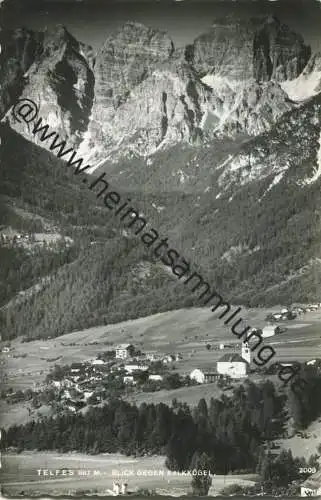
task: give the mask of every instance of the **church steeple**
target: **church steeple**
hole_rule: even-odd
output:
[[[247,361],[250,365],[251,361],[251,350],[250,350],[248,342],[243,342],[242,345],[241,355],[243,359]]]

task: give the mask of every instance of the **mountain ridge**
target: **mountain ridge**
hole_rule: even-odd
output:
[[[39,49],[33,52],[33,62],[29,64],[22,91],[17,82],[17,77],[6,82],[3,88],[10,87],[15,96],[31,98],[38,104],[45,120],[78,148],[89,163],[93,164],[92,172],[104,159],[115,161],[125,156],[139,155],[146,158],[160,149],[165,149],[175,144],[201,144],[217,136],[224,138],[247,134],[254,136],[272,127],[284,113],[296,105],[287,92],[287,83],[299,78],[303,71],[309,75],[318,73],[317,58],[299,35],[273,17],[259,17],[246,22],[228,18],[218,23],[183,49],[176,50],[172,41],[165,31],[152,29],[136,22],[127,22],[110,35],[100,49],[94,54],[92,49],[79,42],[60,25],[56,29],[38,34],[29,31],[19,44],[27,46],[30,37]],[[7,112],[7,118],[15,130],[27,137],[27,127],[14,123]],[[4,60],[10,52],[10,42],[1,55]],[[7,90],[3,99],[8,109],[8,98]]]

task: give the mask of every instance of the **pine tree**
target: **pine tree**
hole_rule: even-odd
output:
[[[194,466],[192,470],[195,474],[193,476],[191,485],[192,487],[193,495],[204,496],[208,495],[209,490],[212,483],[212,479],[210,475],[210,458],[205,452],[200,455],[194,455],[192,461]]]

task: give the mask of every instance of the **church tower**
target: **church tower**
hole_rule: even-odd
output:
[[[245,360],[250,364],[251,362],[251,350],[250,350],[248,342],[243,342],[242,344],[241,357]]]

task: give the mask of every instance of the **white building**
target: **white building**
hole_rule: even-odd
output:
[[[163,380],[163,376],[161,375],[156,374],[152,374],[150,375],[149,375],[148,379],[152,381],[161,381]]]
[[[91,364],[96,366],[97,365],[104,365],[104,361],[100,359],[97,359],[93,360]]]
[[[133,364],[127,364],[129,365],[125,365],[124,368],[125,371],[130,374],[134,372],[143,372],[148,370],[148,366],[147,365]]]
[[[249,368],[249,363],[238,354],[236,353],[227,353],[223,355],[217,363],[217,372],[222,375],[228,376],[234,379],[243,378],[247,376]]]
[[[125,359],[131,356],[131,354],[133,350],[133,346],[130,344],[121,344],[115,347],[115,357],[118,359]]]
[[[222,378],[220,374],[214,371],[212,366],[208,368],[210,369],[204,371],[199,369],[195,369],[191,372],[189,376],[191,380],[193,380],[200,384],[207,383],[211,383],[215,382],[221,378]]]
[[[166,355],[163,359],[162,361],[164,365],[165,364],[166,364],[174,362],[176,359],[175,355],[168,354],[170,355]]]
[[[321,496],[321,470],[320,470],[313,474],[301,485],[300,492],[301,497],[316,496]]]
[[[155,362],[159,360],[160,358],[160,356],[154,353],[147,353],[146,355],[146,359],[147,359],[152,362]]]
[[[94,391],[84,391],[83,396],[83,397],[87,402],[87,398],[88,400],[94,393]]]
[[[204,383],[205,381],[205,375],[203,371],[199,369],[194,369],[190,374],[190,378],[191,380],[195,380],[198,383]]]
[[[136,383],[134,381],[134,377],[132,376],[124,376],[123,378],[123,382],[126,384],[132,384]]]
[[[268,325],[264,327],[262,331],[262,337],[265,338],[273,336],[276,334],[280,333],[280,327],[275,325]]]

